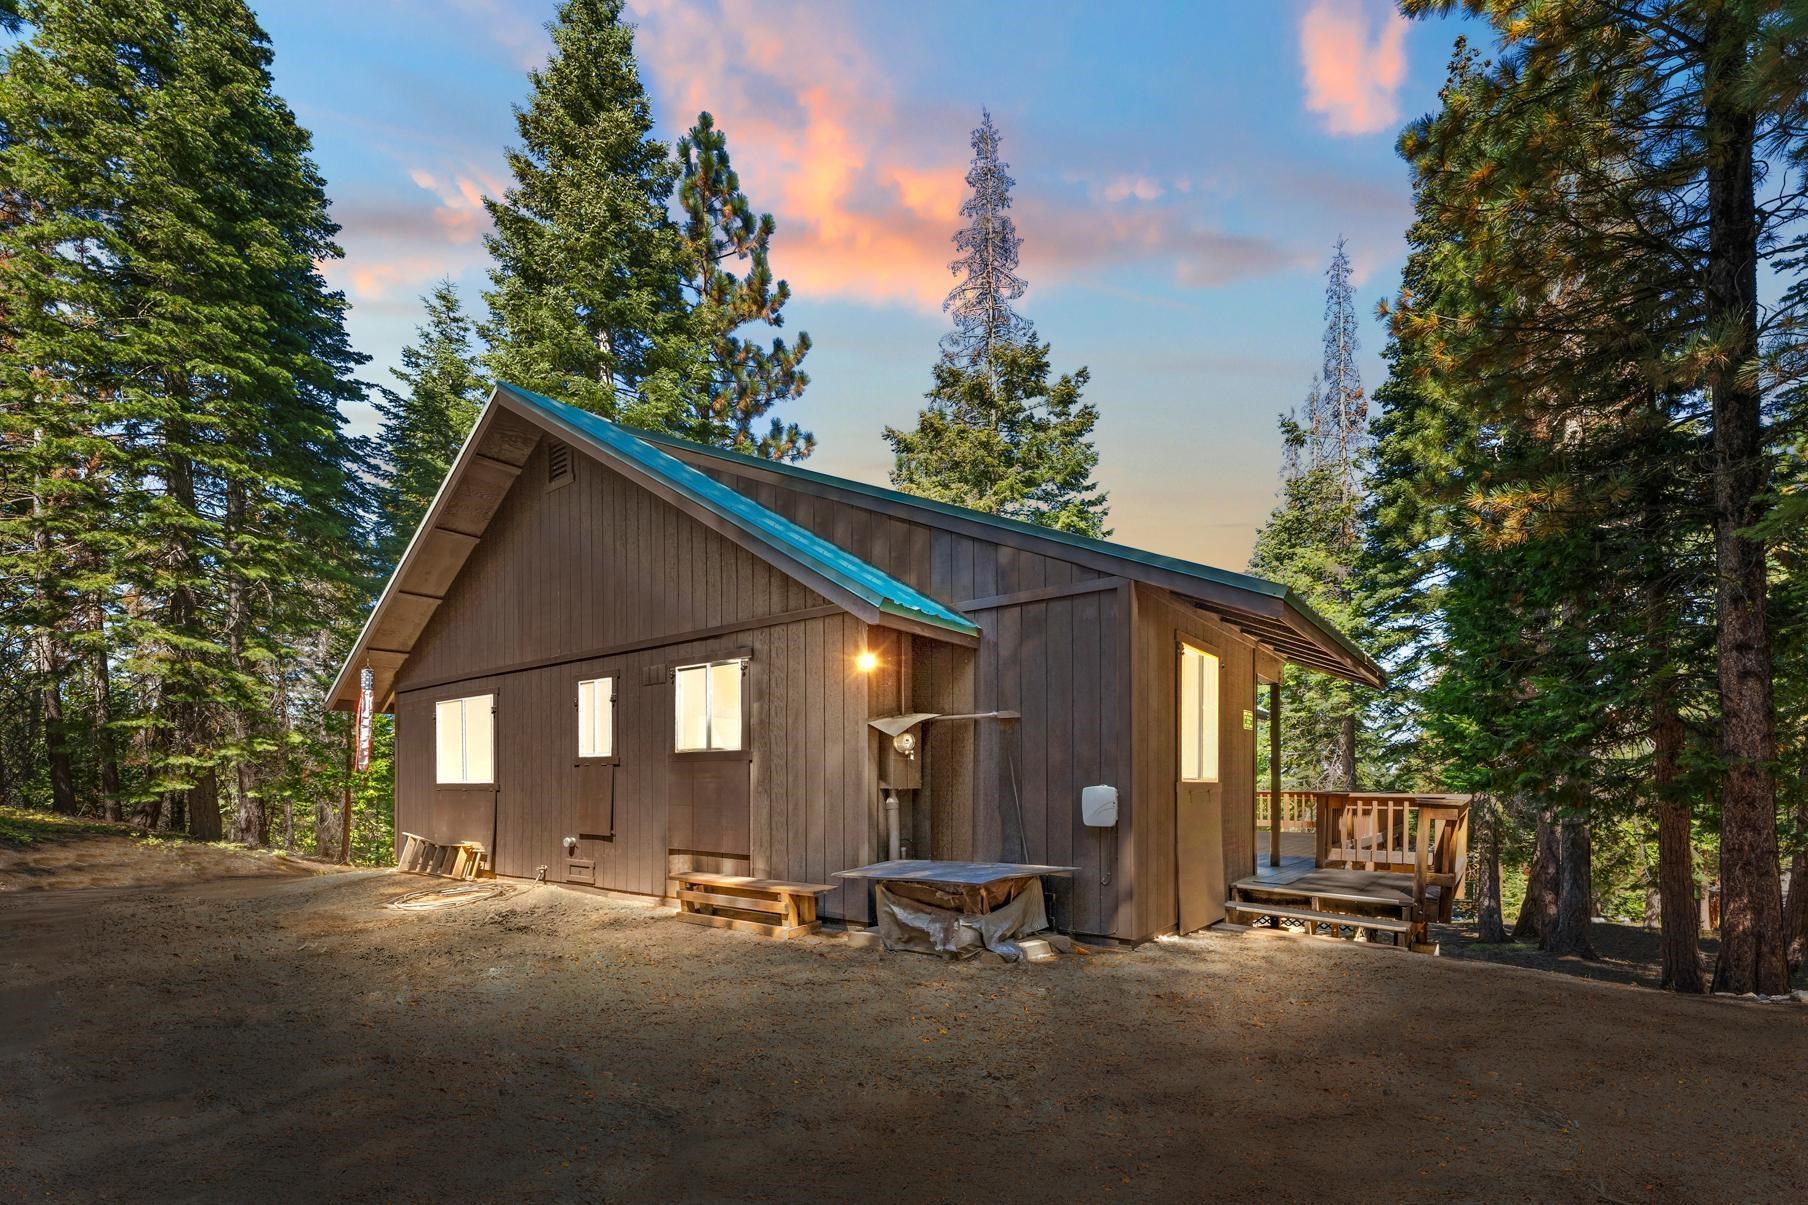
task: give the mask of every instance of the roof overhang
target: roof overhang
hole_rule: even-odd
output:
[[[1352,641],[1289,588],[1253,575],[1224,570],[1132,547],[1032,525],[790,465],[777,464],[658,433],[638,433],[691,463],[710,461],[790,487],[823,494],[894,517],[1081,564],[1105,574],[1159,586],[1229,624],[1293,664],[1372,687],[1385,685],[1386,672]]]
[[[913,600],[935,610],[912,608],[909,588],[892,581],[892,594],[871,584],[888,580],[871,567],[747,500],[732,508],[711,495],[725,488],[658,449],[646,449],[678,472],[661,472],[659,461],[624,453],[642,437],[611,425],[595,429],[592,417],[563,416],[566,407],[506,385],[497,385],[370,614],[327,695],[329,708],[347,711],[355,706],[361,668],[370,667],[377,710],[391,707],[396,676],[475,548],[539,441],[549,435],[567,442],[822,595],[826,600],[867,623],[971,647],[977,645],[979,628],[970,619],[921,597]],[[710,489],[686,488],[685,474],[707,484]],[[795,540],[782,538],[792,528]]]

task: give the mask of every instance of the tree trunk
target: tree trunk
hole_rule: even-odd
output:
[[[228,661],[241,681],[255,672],[246,657],[246,637],[250,622],[250,585],[235,558],[242,553],[241,543],[248,507],[245,485],[238,481],[229,481],[226,486],[225,541],[226,556],[225,631]],[[248,699],[240,698],[230,708],[228,724],[236,746],[232,834],[234,840],[254,848],[267,845],[269,820],[260,792],[257,773],[250,759],[254,723]]]
[[[348,742],[342,802],[338,823],[339,844],[336,857],[340,864],[350,865],[353,800],[356,775],[357,724],[355,711],[350,717],[351,722],[348,726]],[[375,726],[373,715],[372,719],[373,743]]]
[[[1707,988],[1700,950],[1690,802],[1676,790],[1685,731],[1668,688],[1660,688],[1653,715],[1653,777],[1658,817],[1658,880],[1662,959],[1661,986],[1681,992],[1700,993]]]
[[[1776,742],[1770,641],[1766,612],[1766,543],[1748,533],[1764,514],[1763,495],[1769,478],[1758,370],[1758,231],[1754,191],[1756,119],[1745,78],[1756,17],[1722,4],[1705,18],[1702,86],[1707,167],[1708,250],[1705,268],[1705,326],[1719,346],[1707,376],[1713,419],[1713,473],[1717,579],[1717,644],[1724,772],[1721,847],[1721,946],[1713,981],[1714,991],[1782,995],[1788,989],[1776,825],[1776,790],[1772,767]]]
[[[1566,816],[1558,826],[1557,889],[1555,914],[1541,947],[1557,956],[1575,956],[1591,960],[1597,957],[1592,945],[1589,930],[1592,914],[1592,878],[1591,835],[1589,823],[1583,816]]]
[[[112,711],[110,668],[107,648],[104,639],[96,639],[91,657],[91,673],[93,680],[94,733],[98,766],[98,780],[106,819],[118,822],[121,818],[121,783],[118,764],[116,735],[111,729]],[[94,629],[97,636],[101,633],[104,620],[97,608]]]
[[[1505,943],[1509,938],[1502,915],[1500,871],[1500,825],[1498,811],[1491,801],[1483,799],[1481,809],[1472,808],[1472,816],[1479,812],[1480,823],[1475,826],[1480,873],[1476,902],[1479,940],[1488,943]]]
[[[186,792],[186,817],[188,834],[198,839],[217,842],[223,839],[222,820],[218,797],[218,780],[216,771],[211,766],[200,774],[195,785]]]
[[[72,815],[78,811],[75,789],[73,767],[67,743],[67,736],[60,683],[54,671],[50,671],[44,684],[38,692],[51,791],[52,811]],[[42,651],[40,665],[54,664],[53,643],[47,635],[39,641]]]
[[[1511,935],[1513,941],[1534,941],[1542,944],[1553,924],[1557,908],[1557,851],[1553,810],[1547,805],[1540,807],[1537,822],[1534,855],[1529,869],[1526,895]]]
[[[1785,910],[1785,934],[1787,942],[1787,959],[1790,972],[1799,972],[1808,961],[1808,799],[1804,799],[1797,807],[1796,828],[1798,843],[1791,860],[1789,886]]]

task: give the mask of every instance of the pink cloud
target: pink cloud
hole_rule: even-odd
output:
[[[744,186],[756,208],[773,210],[779,220],[773,263],[801,294],[849,294],[922,306],[939,305],[949,286],[950,236],[956,224],[965,164],[964,131],[949,129],[944,140],[929,144],[913,115],[902,110],[891,93],[882,63],[870,55],[840,8],[725,0],[709,4],[630,0],[630,10],[639,27],[636,49],[671,128],[685,129],[700,111],[709,110],[727,135]]]
[[[436,175],[421,167],[409,168],[409,177],[417,187],[434,195],[438,203],[432,213],[433,220],[444,232],[448,243],[461,246],[474,243],[492,227],[483,199],[486,194],[498,197],[503,195],[506,185],[483,169],[470,165],[464,165],[446,175]]]
[[[979,114],[897,96],[890,70],[896,59],[869,51],[845,7],[755,0],[628,0],[638,31],[635,46],[662,116],[672,129],[686,128],[699,110],[709,110],[727,135],[737,169],[754,207],[776,214],[773,266],[804,296],[836,295],[938,309],[953,282],[949,267],[969,156],[968,135]],[[1111,171],[1058,184],[1060,164],[1016,164],[1016,208],[1033,288],[1133,262],[1167,264],[1175,282],[1205,288],[1299,263],[1295,256],[1267,240],[1214,231],[1196,208],[1178,202],[1197,185],[1190,177],[1165,180],[1137,171]],[[1011,118],[1000,114],[1009,161],[1015,141]]]
[[[1374,5],[1350,0],[1315,0],[1301,20],[1299,36],[1308,110],[1323,114],[1327,131],[1334,134],[1361,135],[1385,131],[1398,121],[1397,93],[1406,76],[1405,40],[1407,21],[1390,6],[1378,14]],[[1378,28],[1371,29],[1371,14],[1379,16]]]

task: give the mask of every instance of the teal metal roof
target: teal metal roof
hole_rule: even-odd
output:
[[[971,636],[981,631],[976,623],[854,555],[767,508],[655,446],[645,433],[632,431],[593,414],[514,385],[498,381],[497,388],[658,479],[693,502],[798,561],[831,582],[883,612]]]
[[[1125,545],[999,516],[822,473],[795,465],[766,460],[661,433],[635,431],[645,441],[685,449],[730,462],[822,484],[845,491],[905,505],[1155,568],[1211,584],[1274,598],[1290,608],[1353,661],[1382,679],[1386,675],[1367,654],[1288,586],[1252,575],[1218,568]]]

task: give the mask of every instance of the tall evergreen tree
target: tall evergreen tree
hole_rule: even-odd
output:
[[[885,427],[884,436],[895,454],[891,483],[906,492],[1094,537],[1106,535],[1107,497],[1093,480],[1099,457],[1091,440],[1099,412],[1081,397],[1090,377],[1085,367],[1051,381],[1050,349],[1009,303],[1021,297],[1026,285],[1015,273],[1020,242],[1007,212],[1011,182],[997,156],[999,137],[988,112],[972,139],[976,157],[967,178],[973,192],[959,212],[971,223],[956,233],[955,273],[963,275],[943,307],[954,315],[955,329],[945,340],[927,402],[912,430]]]
[[[379,572],[387,572],[396,565],[476,421],[488,388],[474,356],[474,324],[464,311],[455,284],[442,279],[424,299],[427,317],[417,332],[416,342],[401,352],[402,366],[391,373],[405,388],[404,393],[381,387],[375,404],[383,423],[378,447],[384,475],[378,494],[375,558]]]
[[[485,241],[493,257],[485,365],[496,378],[542,391],[607,417],[654,429],[676,429],[686,413],[685,379],[692,354],[679,282],[685,273],[683,236],[667,210],[678,173],[668,147],[653,136],[653,117],[633,54],[633,29],[622,16],[622,0],[564,0],[549,28],[555,49],[545,67],[530,74],[534,96],[515,116],[522,144],[506,154],[514,182],[501,199],[485,199],[496,230]]]
[[[1777,654],[1767,615],[1768,554],[1762,524],[1775,457],[1775,376],[1760,370],[1761,352],[1785,365],[1799,341],[1799,302],[1762,310],[1754,283],[1761,264],[1788,261],[1786,232],[1804,206],[1800,181],[1782,181],[1759,202],[1752,183],[1760,158],[1788,158],[1802,143],[1795,107],[1804,87],[1800,34],[1778,3],[1471,3],[1501,33],[1506,54],[1450,95],[1426,135],[1426,178],[1442,193],[1445,237],[1473,256],[1470,286],[1452,283],[1443,303],[1415,302],[1407,333],[1431,345],[1434,371],[1468,385],[1465,401],[1542,443],[1586,505],[1558,507],[1551,517],[1593,523],[1604,537],[1630,528],[1683,533],[1641,549],[1643,563],[1664,567],[1646,582],[1646,650],[1676,647],[1665,634],[1696,610],[1709,610],[1715,627],[1723,936],[1714,985],[1724,990],[1780,991],[1786,981],[1777,872],[1776,728],[1772,690]],[[1694,500],[1711,519],[1716,589],[1706,598],[1677,597],[1694,546],[1666,511],[1670,478],[1688,482],[1693,463],[1705,466]],[[1634,522],[1607,507],[1617,460]],[[1662,688],[1648,700],[1655,733],[1675,732],[1661,717],[1675,705]],[[1677,683],[1676,666],[1648,666],[1638,675],[1655,684]],[[1435,0],[1407,0],[1409,12],[1449,9]],[[1609,632],[1620,615],[1600,609],[1595,622]],[[1681,794],[1656,771],[1660,797]],[[1631,597],[1597,587],[1595,598]],[[1690,427],[1702,433],[1691,459]],[[1673,736],[1658,743],[1674,758]]]
[[[985,368],[968,369],[944,359],[934,367],[934,385],[912,431],[886,427],[884,434],[896,457],[890,480],[900,491],[1088,536],[1104,536],[1107,498],[1093,479],[1098,457],[1090,438],[1099,413],[1081,397],[1090,376],[1084,368],[1050,382],[1050,349],[1032,335],[1026,343],[995,346]]]
[[[1340,236],[1327,272],[1322,364],[1302,408],[1280,422],[1283,440],[1282,499],[1258,535],[1249,562],[1250,571],[1289,585],[1347,631],[1362,630],[1355,566],[1361,546],[1360,521],[1367,427],[1367,403],[1356,358],[1359,336],[1349,260]],[[1284,681],[1292,719],[1284,732],[1283,769],[1296,783],[1318,789],[1354,789],[1358,775],[1359,714],[1365,702],[1358,686],[1292,668]]]
[[[735,333],[755,321],[776,328],[783,325],[782,309],[792,294],[785,280],[774,281],[769,262],[769,245],[776,226],[771,214],[755,214],[731,164],[725,135],[705,111],[676,148],[682,172],[679,188],[685,239],[685,297],[696,364],[689,385],[689,408],[680,433],[697,440],[772,459],[797,460],[809,456],[815,437],[774,416],[763,433],[754,428],[778,403],[800,397],[810,378],[800,367],[811,346],[808,333],[800,333],[792,347],[776,337],[768,348]],[[739,276],[730,267],[745,264]]]
[[[117,576],[62,582],[43,594],[83,600],[65,616],[40,612],[128,677],[130,714],[104,715],[104,727],[132,732],[130,793],[145,820],[173,818],[202,834],[217,831],[220,793],[231,807],[234,836],[255,843],[267,836],[266,786],[294,746],[294,718],[314,705],[295,688],[313,678],[298,649],[345,600],[353,526],[353,483],[339,405],[358,393],[348,373],[360,360],[344,338],[342,298],[327,289],[315,265],[339,254],[307,136],[271,87],[268,39],[239,0],[31,0],[21,6],[30,38],[9,50],[0,77],[0,174],[8,194],[0,235],[0,306],[8,325],[0,354],[0,392],[12,465],[37,478],[42,505],[32,535],[39,547],[80,531],[74,547],[110,542],[90,563],[115,566]]]
[[[1013,182],[998,154],[1001,138],[987,110],[982,110],[982,124],[973,131],[971,141],[974,157],[966,177],[969,193],[958,213],[969,223],[957,232],[954,239],[958,255],[949,268],[959,279],[942,306],[953,317],[954,329],[942,339],[943,350],[959,367],[974,368],[988,364],[998,349],[1026,344],[1034,334],[1030,322],[1015,312],[1010,304],[1023,296],[1028,285],[1017,273],[1021,241],[1009,212]]]

